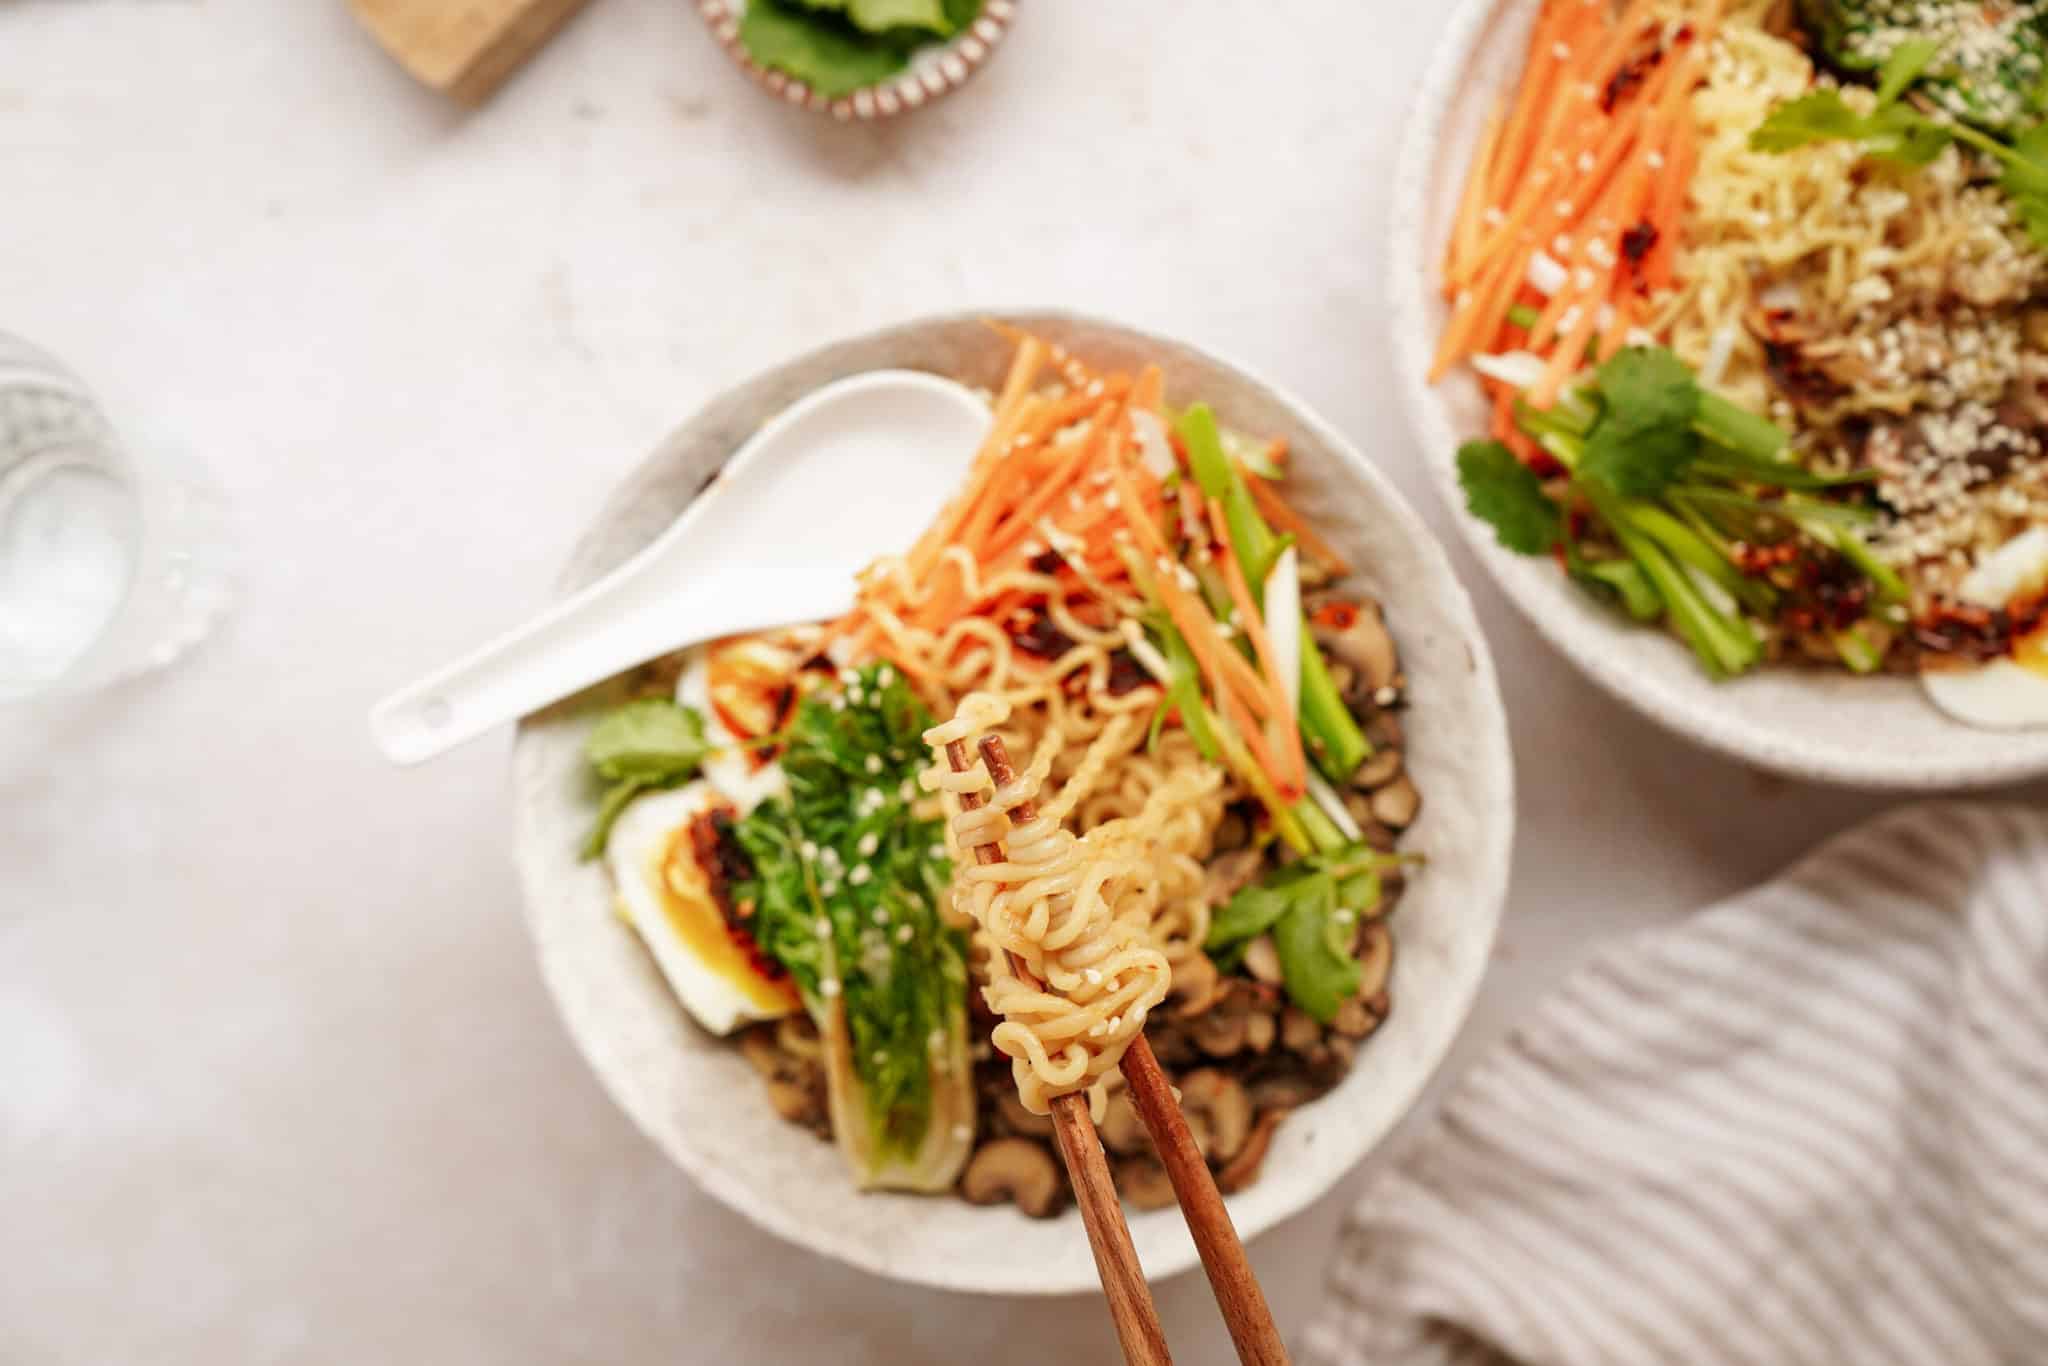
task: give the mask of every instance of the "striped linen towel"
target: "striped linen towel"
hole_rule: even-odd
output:
[[[1314,1366],[1643,1366],[1647,1363],[2000,1365],[2048,1363],[2048,812],[2006,807],[1946,805],[1902,809],[1836,840],[1777,880],[1674,926],[1632,937],[1595,956],[1454,1090],[1435,1123],[1371,1189],[1347,1222],[1323,1307],[1304,1344]]]

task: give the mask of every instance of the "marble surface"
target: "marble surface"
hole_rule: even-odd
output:
[[[1447,533],[1394,397],[1382,320],[1383,203],[1404,105],[1442,17],[1436,6],[1203,4],[1027,5],[997,61],[958,97],[892,127],[843,129],[768,103],[725,61],[683,0],[598,0],[485,111],[464,116],[409,86],[331,0],[15,0],[0,12],[0,325],[47,344],[93,381],[137,443],[178,442],[207,456],[234,501],[247,572],[233,619],[173,672],[79,702],[0,712],[0,1360],[11,1362],[930,1362],[1112,1359],[1099,1303],[956,1297],[894,1285],[790,1249],[715,1205],[630,1128],[575,1057],[540,984],[514,898],[503,738],[410,773],[385,768],[369,747],[361,716],[380,691],[531,612],[610,486],[699,398],[809,342],[922,312],[984,303],[1081,307],[1217,347],[1282,380],[1352,435]],[[1588,685],[1526,628],[1458,549],[1500,663],[1521,768],[1518,871],[1493,975],[1457,1056],[1468,1059],[1595,939],[1654,924],[1760,878],[1888,799],[1791,785],[1680,746]],[[1304,1322],[1341,1213],[1370,1170],[1251,1249],[1284,1326]],[[1199,1275],[1158,1287],[1180,1361],[1229,1357]]]

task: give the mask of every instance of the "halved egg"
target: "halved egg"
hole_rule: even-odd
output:
[[[1971,725],[1992,729],[2017,729],[2048,725],[2048,618],[2015,642],[2012,655],[1973,668],[1933,669],[1922,673],[1923,684],[1932,699],[1948,714]],[[2000,610],[2048,591],[2048,527],[2034,527],[1982,559],[1960,583],[1958,597],[1976,606]]]
[[[700,712],[705,718],[707,739],[716,747],[703,764],[703,777],[743,812],[765,799],[786,793],[787,785],[780,764],[738,747],[740,741],[772,734],[786,724],[794,696],[789,690],[801,661],[785,649],[758,637],[700,647],[688,653],[676,690],[677,701]]]
[[[611,833],[607,855],[625,917],[645,942],[680,1003],[699,1024],[715,1034],[727,1034],[743,1024],[793,1014],[801,1004],[793,983],[762,954],[744,932],[731,927],[714,893],[711,877],[698,858],[692,827],[731,802],[702,779],[677,789],[640,796],[625,809]]]

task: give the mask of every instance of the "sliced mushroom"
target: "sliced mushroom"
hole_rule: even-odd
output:
[[[1240,1152],[1217,1172],[1216,1181],[1220,1191],[1227,1194],[1241,1189],[1256,1179],[1277,1128],[1288,1113],[1285,1109],[1268,1109],[1260,1112],[1249,1137]]]
[[[1183,1018],[1199,1016],[1210,1011],[1225,994],[1227,986],[1213,962],[1205,954],[1195,953],[1173,967],[1172,996],[1181,1002],[1178,1013]]]
[[[1213,1057],[1230,1057],[1242,1050],[1246,1041],[1246,1025],[1247,1011],[1227,1001],[1193,1020],[1189,1028],[1190,1035],[1197,1048]]]
[[[1358,789],[1369,791],[1378,788],[1391,781],[1401,774],[1403,761],[1401,751],[1397,748],[1381,748],[1365,761],[1352,776],[1351,785]]]
[[[983,1205],[1013,1201],[1023,1213],[1033,1217],[1047,1217],[1058,1208],[1061,1198],[1060,1172],[1051,1153],[1040,1144],[1026,1138],[1001,1138],[985,1144],[973,1154],[960,1180],[959,1192],[968,1202]]]
[[[1386,918],[1397,907],[1406,889],[1406,879],[1399,867],[1382,872],[1380,886],[1380,895],[1373,905],[1365,909],[1362,914],[1365,921],[1369,922]]]
[[[1150,1140],[1127,1090],[1119,1089],[1108,1096],[1102,1120],[1098,1127],[1102,1141],[1111,1151],[1121,1154],[1138,1154],[1150,1151]]]
[[[1383,689],[1396,686],[1399,676],[1398,656],[1392,638],[1385,625],[1379,605],[1369,598],[1353,604],[1337,603],[1318,613],[1313,626],[1315,637],[1333,657],[1354,669],[1367,687],[1376,695]]]
[[[1362,969],[1359,996],[1369,998],[1384,990],[1390,977],[1394,951],[1392,934],[1383,922],[1375,921],[1367,924],[1361,936],[1359,959]]]
[[[1256,877],[1263,862],[1263,851],[1254,847],[1244,847],[1216,857],[1208,866],[1203,894],[1209,905],[1219,907],[1225,904]]]
[[[1282,1013],[1280,1024],[1281,1040],[1284,1047],[1293,1052],[1306,1053],[1313,1049],[1321,1040],[1322,1032],[1321,1027],[1313,1017],[1297,1007],[1289,1006]]]
[[[766,1090],[772,1107],[781,1118],[791,1123],[807,1123],[813,1118],[815,1098],[812,1092],[798,1082],[780,1079],[769,1079],[766,1084]]]
[[[1346,791],[1343,797],[1344,805],[1361,829],[1361,842],[1370,848],[1383,852],[1393,852],[1398,845],[1398,833],[1380,822],[1374,815],[1372,805],[1373,795],[1354,788]]]
[[[1269,934],[1261,934],[1250,942],[1246,949],[1243,962],[1246,969],[1257,981],[1276,985],[1284,980],[1276,945]]]
[[[1393,937],[1383,921],[1376,920],[1365,923],[1360,932],[1358,954],[1361,970],[1360,988],[1357,994],[1345,1000],[1331,1022],[1331,1030],[1345,1042],[1366,1038],[1386,1019],[1390,1006],[1387,989],[1394,957]],[[1336,1043],[1341,1039],[1333,1038],[1327,1042]]]
[[[1148,1158],[1126,1158],[1114,1164],[1115,1183],[1124,1200],[1136,1208],[1143,1210],[1161,1209],[1176,1204],[1176,1198],[1170,1179],[1162,1165]]]
[[[1371,813],[1380,823],[1395,829],[1405,829],[1418,815],[1422,796],[1410,777],[1404,773],[1373,793],[1370,804]]]
[[[1401,749],[1404,745],[1403,726],[1396,711],[1378,708],[1365,722],[1364,731],[1367,739],[1378,749]]]
[[[1155,1016],[1145,1032],[1158,1060],[1165,1066],[1171,1068],[1193,1062],[1197,1056],[1197,1051],[1184,1026]]]
[[[1006,1085],[997,1102],[998,1115],[1012,1133],[1037,1138],[1051,1138],[1054,1131],[1050,1115],[1037,1115],[1026,1109],[1016,1094],[1013,1086]]]
[[[1246,1048],[1256,1054],[1264,1054],[1270,1050],[1277,1036],[1277,1020],[1272,1012],[1254,1011],[1246,1016]]]
[[[1316,1099],[1325,1089],[1308,1076],[1291,1072],[1261,1078],[1247,1087],[1247,1093],[1256,1110],[1260,1111],[1292,1109]]]
[[[1180,1104],[1192,1127],[1201,1120],[1210,1140],[1205,1152],[1214,1161],[1227,1162],[1241,1151],[1249,1134],[1253,1116],[1251,1103],[1243,1086],[1234,1078],[1217,1068],[1202,1068],[1188,1074],[1180,1080]]]
[[[781,1078],[788,1073],[791,1061],[776,1044],[774,1030],[766,1028],[754,1028],[740,1035],[739,1044],[741,1054],[761,1077],[770,1080]]]

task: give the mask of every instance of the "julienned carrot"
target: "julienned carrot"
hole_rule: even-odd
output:
[[[1095,415],[1096,426],[1084,439],[1072,442],[1073,449],[1052,472],[1036,483],[986,539],[981,551],[991,559],[1025,538],[1032,529],[1038,517],[1052,501],[1064,492],[1083,468],[1099,460],[1114,434],[1114,426],[1120,414],[1113,404]]]
[[[1452,315],[1433,361],[1429,377],[1433,383],[1459,361],[1485,346],[1497,333],[1515,296],[1527,274],[1530,248],[1511,249],[1496,259],[1492,274],[1484,278],[1477,289],[1461,292],[1454,305]]]
[[[1644,140],[1643,110],[1659,99],[1676,65],[1666,61],[1646,84],[1640,101],[1629,108],[1629,117],[1618,119],[1585,168],[1585,178],[1575,190],[1584,206],[1561,231],[1572,239],[1573,249],[1562,263],[1592,259],[1592,245],[1595,240],[1615,249],[1621,233],[1634,221],[1618,210],[1619,200],[1631,192],[1630,172],[1641,173],[1639,154],[1634,165],[1628,160]],[[1571,283],[1557,292],[1543,311],[1529,338],[1529,346],[1540,353],[1548,346],[1562,313],[1591,297],[1605,299],[1616,261],[1612,251],[1600,266],[1581,265],[1573,271],[1572,282],[1580,280],[1579,271],[1593,272],[1580,283]]]
[[[1138,504],[1137,493],[1123,459],[1113,457],[1109,466],[1129,525],[1139,544],[1140,552],[1157,566],[1152,578],[1158,596],[1205,672],[1221,707],[1233,694],[1262,716],[1270,716],[1276,707],[1258,677],[1247,662],[1223,640],[1206,606],[1177,582],[1179,568],[1156,524],[1134,510]]]
[[[1500,138],[1503,116],[1500,102],[1496,97],[1485,122],[1472,172],[1468,176],[1454,220],[1441,271],[1444,278],[1446,295],[1451,291],[1450,278],[1461,269],[1479,245],[1479,231],[1490,188],[1489,172]]]
[[[1502,216],[1479,256],[1533,229],[1540,238],[1543,232],[1531,220],[1541,221],[1541,206],[1559,199],[1559,193],[1613,116],[1603,102],[1611,77],[1629,46],[1639,40],[1649,20],[1638,2],[1627,7],[1597,45],[1588,40],[1597,36],[1599,6],[1580,6],[1582,11],[1596,18],[1584,31],[1574,31],[1573,41],[1557,43],[1571,61],[1550,100],[1539,135],[1528,149],[1525,160],[1501,183],[1517,186],[1513,202],[1501,207]],[[1582,111],[1592,111],[1593,118],[1572,124],[1567,135],[1567,116]],[[1470,264],[1465,272],[1453,278],[1454,286],[1470,283]]]
[[[1287,780],[1276,783],[1283,792],[1298,792],[1306,788],[1306,765],[1294,700],[1283,680],[1277,656],[1259,610],[1253,603],[1242,569],[1230,547],[1229,528],[1219,499],[1207,499],[1210,526],[1217,540],[1216,559],[1235,608],[1240,629],[1251,642],[1277,710],[1268,719],[1273,756],[1283,765]]]
[[[1497,204],[1508,185],[1506,175],[1526,169],[1543,128],[1542,114],[1561,83],[1561,63],[1556,54],[1561,43],[1569,50],[1565,37],[1572,15],[1569,3],[1547,5],[1532,32],[1516,106],[1505,127],[1501,144],[1500,173],[1489,180],[1488,205]]]
[[[1546,374],[1529,397],[1540,405],[1553,401],[1563,382],[1593,352],[1609,356],[1623,343],[1641,309],[1640,290],[1668,287],[1696,133],[1686,102],[1699,77],[1703,53],[1718,23],[1720,0],[1709,0],[1694,17],[1690,34],[1664,48],[1656,70],[1633,92],[1611,75],[1653,18],[1643,0],[1633,0],[1593,46],[1593,72],[1569,71],[1551,94],[1543,133],[1528,137],[1529,102],[1519,102],[1520,143],[1503,136],[1502,146],[1528,146],[1529,162],[1515,169],[1495,150],[1489,172],[1511,171],[1517,194],[1504,215],[1489,204],[1496,226],[1477,252],[1453,252],[1465,274],[1448,280],[1457,302],[1436,355],[1436,374],[1478,350],[1496,348],[1509,339],[1506,315],[1527,269],[1525,253],[1510,275],[1506,262],[1516,244],[1531,254],[1545,200],[1555,200],[1570,275],[1540,307],[1537,321],[1519,344],[1547,359]],[[1558,117],[1561,106],[1598,104],[1590,95],[1596,87],[1625,95],[1627,102],[1568,124]],[[1553,197],[1550,185],[1566,165],[1580,173],[1568,199]],[[1627,236],[1646,227],[1658,234],[1647,251],[1638,246],[1635,261],[1626,260]],[[1550,73],[1535,52],[1523,88],[1545,83]],[[1513,429],[1495,413],[1495,429]],[[1588,8],[1562,0],[1562,9]]]
[[[1157,364],[1148,364],[1141,372],[1130,393],[1130,408],[1135,411],[1146,411],[1158,415],[1163,414],[1163,372]]]
[[[1306,553],[1340,576],[1349,574],[1350,567],[1346,559],[1303,519],[1265,479],[1250,470],[1240,470],[1242,475],[1261,513],[1274,530],[1283,534],[1291,534]]]

